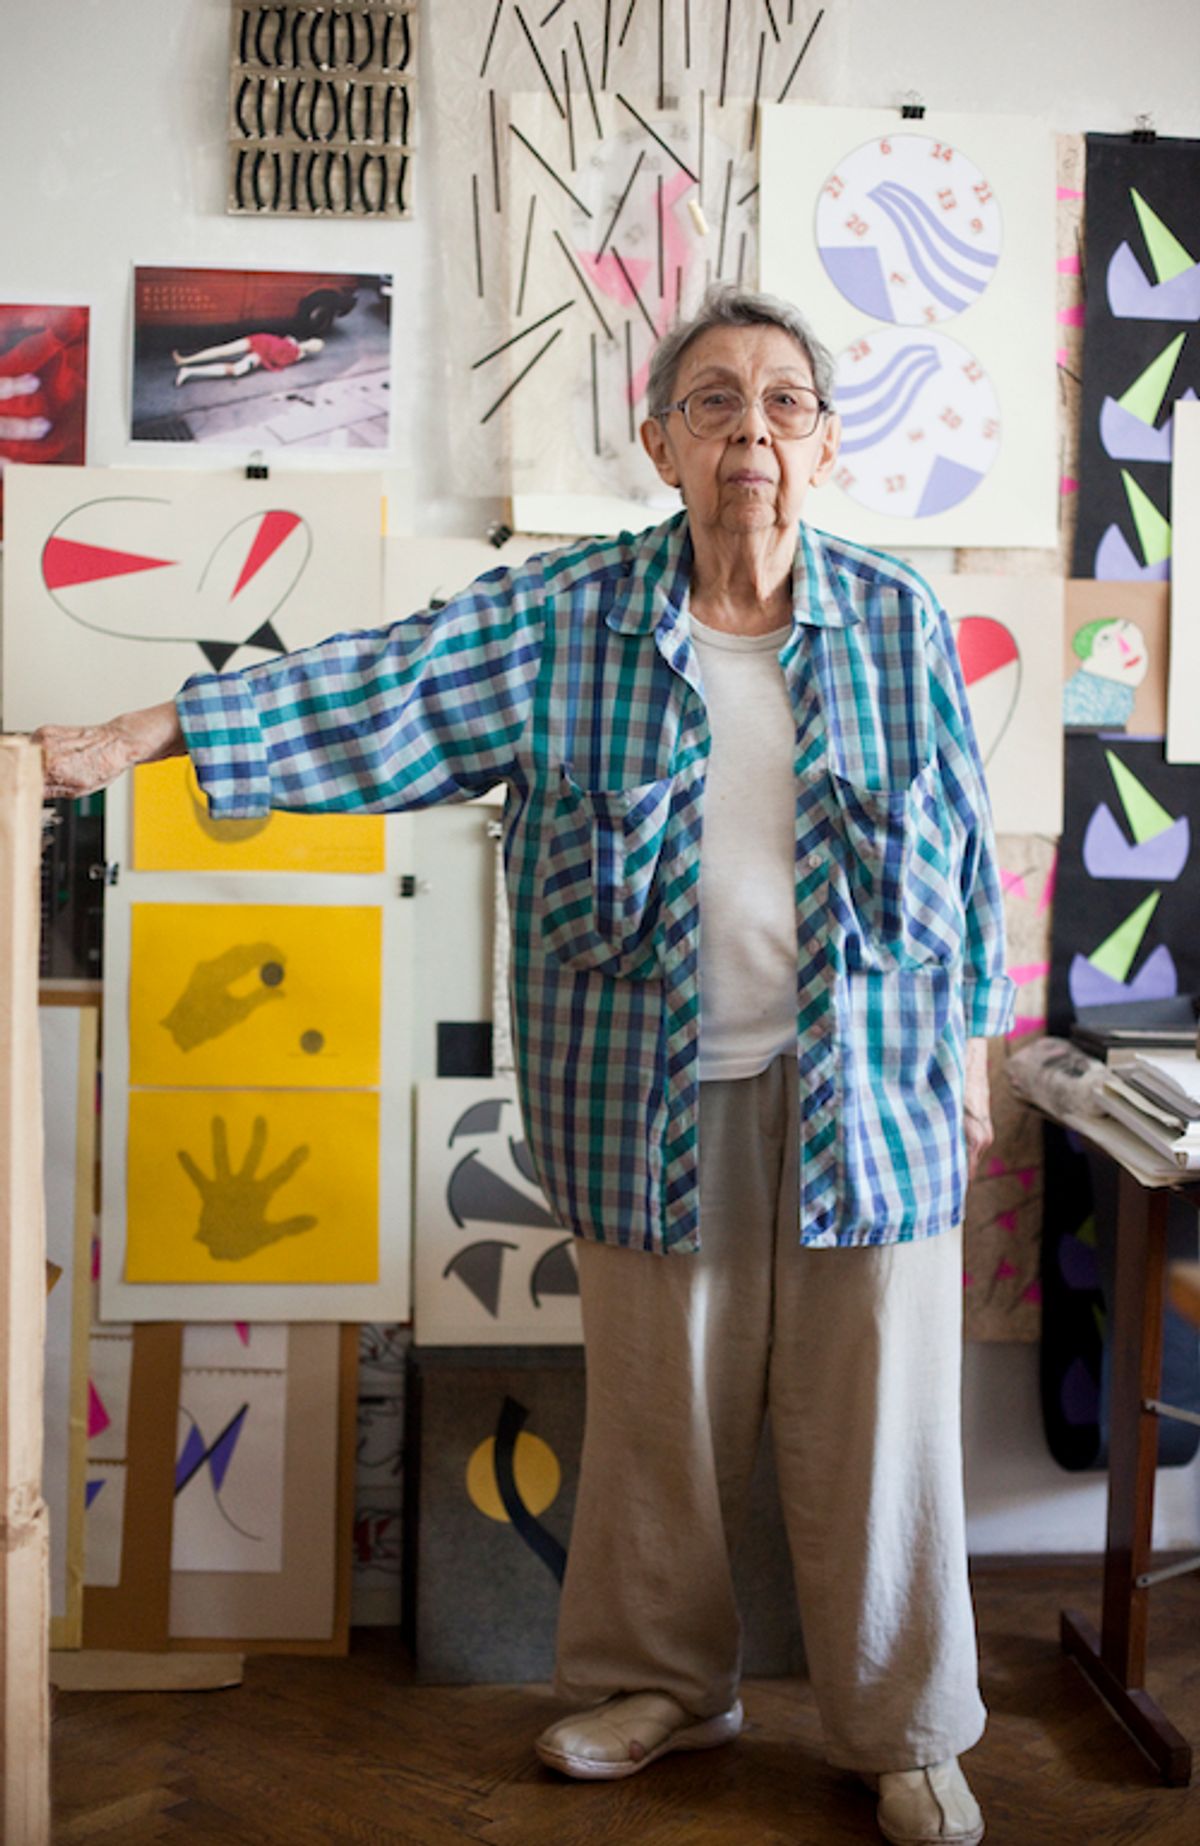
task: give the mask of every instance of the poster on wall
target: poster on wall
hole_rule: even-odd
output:
[[[1062,719],[1064,727],[1124,731],[1132,736],[1163,737],[1166,727],[1170,589],[1163,582],[1073,579],[1065,584],[1065,609]]]
[[[1073,576],[1133,582],[1163,580],[1169,576],[1172,541],[1170,491],[1172,438],[1176,406],[1194,400],[1200,388],[1200,352],[1194,336],[1200,312],[1200,141],[1162,137],[1141,142],[1127,135],[1088,134],[1085,193],[1085,320],[1078,476],[1079,488]]]
[[[414,1336],[418,1345],[574,1344],[581,1338],[574,1240],[553,1217],[539,1188],[525,1140],[513,1079],[440,1079],[419,1085],[416,1217],[414,1223]]]
[[[852,29],[847,11],[808,0],[756,9],[688,4],[518,7],[443,0],[423,18],[431,73],[439,104],[439,300],[447,351],[447,429],[460,492],[486,494],[507,477],[510,454],[520,463],[518,520],[524,528],[575,534],[635,529],[655,521],[646,504],[662,489],[628,426],[644,417],[645,363],[656,333],[679,302],[692,313],[709,281],[754,281],[757,216],[757,103],[815,95],[840,67]],[[563,456],[570,464],[561,481],[554,470]],[[553,418],[534,423],[549,402]]]
[[[1048,1012],[1048,1031],[1061,1035],[1079,1008],[1135,1000],[1160,1000],[1200,991],[1200,944],[1195,927],[1194,868],[1200,825],[1200,768],[1167,764],[1161,741],[1102,733],[1066,735],[1066,795],[1064,825],[1053,911],[1053,947]]]
[[[376,273],[138,267],[134,271],[134,318],[130,436],[134,442],[194,443],[239,450],[324,449],[351,451],[388,448],[392,275]]]
[[[1058,717],[1061,699],[1063,597],[1060,579],[1042,576],[988,576],[964,573],[930,576],[930,585],[950,617],[998,832],[1057,835],[1062,825],[1062,750]]]
[[[32,729],[43,723],[86,724],[169,699],[193,673],[241,669],[326,638],[341,629],[372,627],[378,620],[381,553],[379,475],[297,472],[265,481],[247,479],[244,468],[209,472],[12,467],[7,477],[11,534],[5,549],[3,722],[11,730]]]
[[[1200,713],[1197,709],[1197,689],[1200,684],[1200,541],[1196,528],[1196,510],[1200,502],[1200,403],[1180,403],[1176,406],[1175,451],[1172,473],[1172,504],[1174,511],[1175,550],[1170,595],[1171,629],[1167,719],[1167,757],[1172,763],[1200,764]]]
[[[834,531],[874,545],[1055,546],[1058,486],[1055,355],[1055,144],[1049,129],[1031,117],[928,113],[919,121],[904,121],[895,111],[763,106],[761,122],[761,282],[764,289],[799,304],[836,360],[835,403],[843,421],[840,459],[812,517]]]
[[[0,540],[4,535],[3,474],[6,464],[82,464],[86,458],[86,434],[89,313],[86,307],[0,303]]]
[[[385,869],[385,821],[381,815],[329,815],[277,812],[249,821],[212,821],[191,760],[181,757],[142,765],[133,772],[133,866],[141,871],[264,872],[369,874]]]
[[[702,132],[714,223],[702,234],[694,214],[701,161],[701,120],[695,108],[663,110],[641,91],[623,100],[610,134],[602,135],[583,110],[576,124],[576,159],[567,184],[552,183],[530,152],[555,145],[555,105],[544,94],[510,98],[509,190],[532,189],[528,239],[514,239],[509,252],[515,333],[498,354],[482,354],[474,364],[495,380],[494,399],[480,412],[480,421],[503,417],[510,451],[514,520],[522,531],[569,533],[650,526],[679,508],[679,495],[660,481],[641,443],[651,354],[674,321],[696,310],[707,279],[716,276],[752,289],[758,276],[756,154],[745,126],[754,113],[745,99],[706,107]]]

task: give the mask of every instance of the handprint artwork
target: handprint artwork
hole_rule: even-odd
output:
[[[202,1207],[197,1237],[218,1261],[238,1261],[281,1239],[313,1230],[319,1220],[311,1214],[300,1214],[283,1221],[268,1221],[266,1214],[272,1198],[310,1157],[307,1145],[297,1147],[276,1167],[259,1177],[258,1170],[269,1137],[265,1117],[255,1117],[250,1142],[242,1167],[235,1172],[231,1163],[225,1119],[215,1115],[212,1122],[212,1174],[206,1176],[186,1149],[177,1150],[180,1164],[201,1197]]]
[[[132,972],[130,1011],[130,1079],[135,1084],[197,1084],[280,1085],[310,1088],[373,1085],[379,1082],[379,1017],[381,982],[381,913],[377,906],[202,904],[134,904],[132,911]]]
[[[131,907],[130,1072],[126,1280],[373,1282],[378,1272],[378,1143],[382,916],[378,905],[135,904]]]
[[[129,1096],[126,1280],[133,1282],[371,1282],[378,1276],[379,1097],[375,1091],[221,1090],[133,1090]]]

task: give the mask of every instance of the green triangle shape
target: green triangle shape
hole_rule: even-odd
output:
[[[1092,1314],[1102,1346],[1107,1338],[1107,1315],[1099,1305],[1093,1301],[1091,1305]]]
[[[1165,810],[1128,768],[1111,750],[1106,755],[1135,843],[1139,844],[1162,833],[1175,824],[1175,817]]]
[[[1169,280],[1195,266],[1195,260],[1134,188],[1131,195],[1158,283]]]
[[[1087,958],[1099,971],[1120,982],[1125,982],[1136,957],[1154,911],[1161,898],[1161,892],[1154,892],[1101,943]]]
[[[1171,555],[1171,529],[1168,521],[1127,471],[1122,470],[1122,479],[1142,550],[1144,564],[1150,566],[1161,562]]]
[[[1097,1240],[1095,1216],[1094,1212],[1085,1219],[1075,1234],[1079,1242],[1091,1248],[1097,1248]]]
[[[1187,335],[1181,333],[1152,361],[1118,400],[1121,407],[1151,426],[1155,424],[1181,349]]]

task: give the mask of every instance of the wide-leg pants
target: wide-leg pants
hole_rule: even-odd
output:
[[[739,1684],[741,1632],[729,1557],[740,1532],[765,1411],[769,1407],[777,1473],[812,1684],[831,1764],[874,1772],[922,1766],[961,1753],[978,1741],[985,1724],[967,1567],[961,1438],[962,1230],[904,1244],[807,1250],[798,1244],[796,1060],[782,1057],[756,1078],[701,1084],[701,1253],[666,1256],[583,1242],[577,1247],[587,1365],[587,1418],[580,1482],[559,1620],[556,1692],[579,1707],[621,1692],[658,1689],[701,1717],[729,1708]]]

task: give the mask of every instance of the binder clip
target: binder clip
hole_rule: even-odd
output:
[[[246,467],[246,480],[260,481],[269,479],[269,469],[263,457],[263,452],[257,448],[251,455]]]
[[[909,90],[901,100],[901,118],[907,120],[922,120],[925,115],[925,106],[921,100],[918,92]]]
[[[1131,140],[1136,144],[1144,145],[1155,143],[1157,136],[1152,124],[1152,116],[1145,114],[1141,114],[1135,117],[1135,126],[1131,135]]]
[[[486,534],[489,543],[495,548],[500,549],[513,537],[513,528],[502,521],[497,521],[488,526]]]

